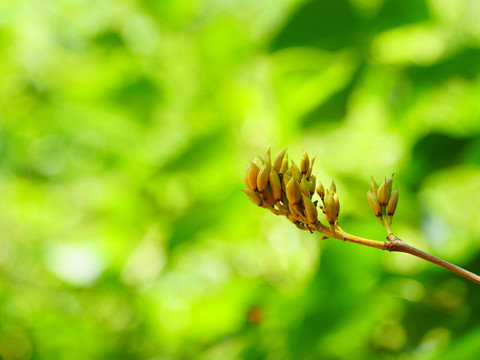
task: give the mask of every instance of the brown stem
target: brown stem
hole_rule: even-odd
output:
[[[317,222],[316,226],[316,230],[329,237],[352,242],[367,246],[373,247],[382,250],[387,250],[391,252],[400,252],[407,253],[425,260],[442,267],[468,279],[476,283],[480,284],[480,276],[451,263],[411,246],[405,243],[400,239],[392,235],[388,236],[388,241],[380,241],[368,239],[349,234],[344,231],[339,227],[337,227],[336,231],[332,233],[331,229]]]

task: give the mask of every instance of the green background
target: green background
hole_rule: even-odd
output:
[[[372,214],[366,200],[370,174],[378,181],[394,172],[401,196],[392,228],[406,242],[480,274],[480,41],[479,2],[474,0],[142,0],[0,1],[0,354],[3,359],[203,359],[207,360],[252,359],[477,359],[480,355],[480,286],[410,255],[389,253],[300,231],[287,221],[253,205],[241,191],[246,163],[271,146],[274,153],[288,146],[290,157],[298,162],[303,149],[317,156],[314,173],[326,184],[335,179],[341,204],[340,224],[349,233],[380,240],[385,238],[384,230]]]

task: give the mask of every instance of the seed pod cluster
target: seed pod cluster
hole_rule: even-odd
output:
[[[258,206],[266,208],[278,215],[284,215],[298,227],[307,230],[314,230],[317,223],[319,223],[317,205],[318,201],[311,200],[316,191],[323,205],[319,206],[332,226],[338,218],[339,208],[339,203],[334,181],[326,194],[321,181],[316,187],[316,176],[311,173],[316,157],[310,158],[306,152],[302,154],[299,165],[289,160],[285,148],[277,154],[272,163],[269,149],[263,158],[259,156],[254,161],[250,161],[245,174],[245,183],[248,190],[243,190],[252,202]]]
[[[392,190],[393,174],[385,179],[384,181],[379,187],[376,183],[372,177],[371,180],[370,188],[367,194],[367,198],[370,206],[375,216],[379,218],[382,223],[384,217],[388,219],[388,224],[391,224],[393,216],[395,212],[397,206],[399,195],[397,187]]]

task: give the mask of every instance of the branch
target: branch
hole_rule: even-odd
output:
[[[460,267],[407,244],[400,239],[392,235],[389,236],[387,241],[380,241],[368,239],[349,234],[347,233],[337,226],[335,232],[320,223],[316,223],[316,230],[324,234],[329,237],[351,242],[383,250],[387,250],[391,252],[401,252],[410,254],[442,267],[474,282],[480,284],[480,276]]]

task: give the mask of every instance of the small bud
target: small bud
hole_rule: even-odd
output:
[[[333,225],[337,219],[336,216],[337,211],[336,210],[335,200],[333,196],[333,192],[327,190],[326,194],[325,195],[325,209],[327,220],[331,226],[332,225]]]
[[[391,195],[388,203],[387,210],[387,215],[392,216],[394,215],[398,201],[399,196],[399,192],[396,186],[391,192]]]
[[[273,207],[275,204],[275,199],[270,186],[268,184],[264,190],[263,195],[266,202],[270,207]]]
[[[380,204],[377,197],[376,192],[372,191],[372,189],[370,189],[367,194],[367,198],[370,206],[375,216],[380,217],[382,213]]]
[[[304,174],[303,176],[300,183],[300,189],[301,193],[310,198],[310,192],[309,188],[310,188],[308,181],[307,182],[306,178]]]
[[[289,168],[288,165],[288,154],[286,154],[286,155],[283,159],[281,166],[281,167],[278,173],[281,174],[285,174]]]
[[[273,168],[276,172],[277,174],[280,173],[280,170],[282,166],[283,161],[287,148],[286,148],[277,153],[273,163]]]
[[[373,178],[374,177],[371,177],[371,181],[370,188],[371,191],[375,192],[375,194],[376,194],[378,190],[378,186]]]
[[[258,154],[254,161],[259,167],[263,166],[263,165],[265,162],[265,160],[259,155]]]
[[[334,193],[333,196],[335,204],[335,208],[336,218],[338,219],[340,204],[339,206],[339,201],[338,194],[336,193]]]
[[[321,181],[319,181],[319,184],[317,186],[316,191],[319,196],[322,200],[323,201],[324,201],[325,191],[324,187]]]
[[[282,183],[283,181],[282,187],[285,192],[286,190],[287,184],[289,183],[290,179],[292,179],[291,175],[285,174],[283,176]]]
[[[269,180],[269,176],[271,168],[271,166],[269,162],[265,162],[265,163],[260,170],[257,179],[257,187],[260,193],[261,192],[265,189],[265,188]]]
[[[302,174],[306,174],[308,170],[309,164],[309,159],[308,155],[304,150],[303,152],[300,163],[300,169]]]
[[[248,196],[250,200],[258,206],[261,206],[262,204],[262,199],[261,199],[259,194],[258,193],[251,190],[240,190],[242,191]]]
[[[311,173],[312,175],[313,165],[315,161],[316,157],[317,156],[315,156],[310,159],[310,164],[308,170],[306,174],[307,179],[310,179]]]
[[[302,194],[302,197],[305,210],[305,214],[309,223],[311,224],[315,224],[317,222],[318,218],[318,213],[316,208],[309,198]]]
[[[383,183],[378,187],[377,193],[377,197],[379,202],[381,206],[385,206],[387,205],[390,198],[391,193],[392,189],[392,184],[393,178],[391,177],[387,177]]]
[[[251,186],[246,186],[251,190],[255,190],[257,187],[257,179],[259,171],[259,170],[258,166],[250,161],[249,162],[249,167],[247,171],[247,174],[248,182],[250,185]]]
[[[281,200],[282,189],[279,177],[277,173],[274,169],[271,169],[270,175],[269,176],[270,184],[275,200]]]
[[[316,178],[314,175],[311,175],[309,179],[309,183],[310,197],[311,198],[315,192]]]
[[[244,178],[244,180],[246,187],[250,190],[255,190],[255,188],[252,188],[250,184],[248,176],[249,174],[249,166],[247,166]]]
[[[336,192],[337,188],[336,190],[336,186],[334,181],[333,179],[330,187],[330,192]]]
[[[295,204],[300,200],[301,196],[300,188],[299,184],[293,176],[288,183],[286,189],[287,200],[293,204]]]
[[[271,160],[270,151],[271,149],[270,146],[265,154],[265,162],[270,164],[271,166]]]
[[[300,170],[296,164],[292,161],[292,165],[291,165],[290,169],[292,169],[292,176],[298,181],[296,182],[300,182],[302,177],[302,174]]]

